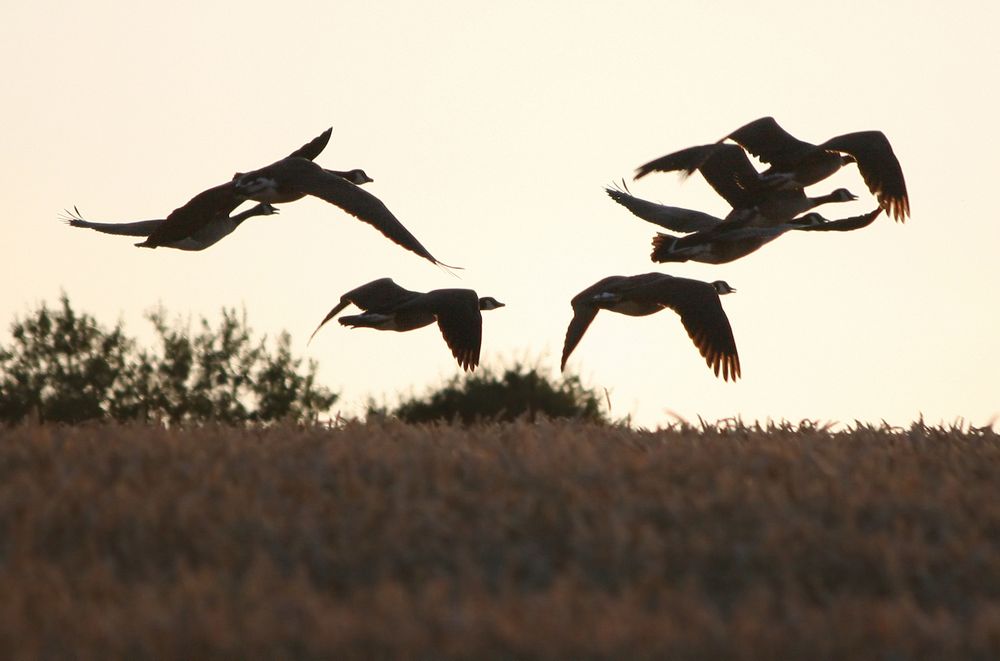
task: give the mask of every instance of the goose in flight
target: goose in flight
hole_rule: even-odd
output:
[[[571,300],[574,315],[567,328],[561,362],[561,369],[565,370],[567,360],[600,310],[604,309],[632,316],[646,316],[667,308],[677,313],[690,338],[715,374],[726,380],[740,378],[740,362],[730,324],[718,296],[737,291],[722,280],[710,283],[658,273],[646,273],[633,276],[609,276],[582,291]]]
[[[155,247],[172,243],[192,235],[214,220],[228,216],[239,204],[248,199],[269,204],[296,200],[308,194],[330,201],[356,217],[374,226],[396,243],[441,266],[448,267],[435,259],[395,217],[381,201],[357,185],[372,180],[361,170],[342,172],[325,169],[309,160],[316,152],[316,144],[326,133],[287,157],[259,170],[247,173],[237,173],[232,180],[199,193],[184,205],[174,210],[160,226],[150,234],[146,241],[137,245],[144,247]]]
[[[788,203],[779,213],[774,206],[765,205],[765,209],[770,215],[761,211],[761,207],[735,208],[723,219],[700,211],[665,205],[642,199],[631,194],[623,183],[622,187],[610,186],[605,188],[606,193],[615,201],[629,210],[637,217],[670,230],[685,233],[696,232],[711,229],[723,223],[737,223],[743,226],[765,227],[778,226],[791,221],[798,215],[827,202],[838,202],[856,199],[847,189],[838,189],[829,195],[820,197],[807,197],[800,190],[798,195],[785,195],[793,191],[780,191]],[[779,222],[776,218],[786,218]]]
[[[135,245],[154,248],[160,246],[192,251],[204,250],[232,232],[246,219],[258,215],[269,215],[277,213],[277,209],[269,204],[260,204],[239,213],[230,215],[243,200],[231,200],[232,204],[227,206],[228,199],[213,188],[208,195],[200,194],[185,206],[186,223],[191,226],[180,231],[165,219],[160,219],[119,223],[98,223],[85,220],[74,206],[74,212],[65,211],[62,219],[72,226],[92,229],[102,233],[127,236],[143,237],[147,240]],[[313,160],[325,149],[332,133],[331,127],[318,136],[295,150],[290,156]],[[344,172],[330,171],[356,184],[366,183],[372,180],[362,169],[356,169]],[[222,202],[222,206],[212,205],[211,201]]]
[[[714,264],[731,262],[754,252],[789,231],[850,231],[869,226],[883,210],[881,206],[873,211],[859,216],[829,221],[814,211],[782,225],[766,227],[743,225],[736,223],[721,223],[714,227],[680,237],[660,232],[653,239],[651,260],[658,263],[692,261]]]
[[[135,244],[144,247],[164,247],[190,251],[200,251],[213,245],[234,231],[245,220],[253,216],[278,214],[278,209],[267,203],[261,203],[238,213],[230,215],[219,213],[208,203],[188,208],[189,220],[196,229],[191,233],[173,240],[162,239],[166,242],[148,246],[149,237],[157,231],[162,236],[165,231],[161,229],[168,219],[162,219],[117,223],[98,223],[85,220],[74,206],[74,212],[65,211],[62,219],[72,226],[91,229],[103,233],[147,238],[147,242]],[[328,142],[332,129],[328,130],[294,152],[304,158],[313,158],[320,153]],[[356,185],[362,185],[373,181],[362,168],[346,171],[326,170],[331,174],[342,178]],[[207,213],[207,219],[198,220],[192,213],[200,209]]]
[[[295,201],[309,194],[331,203],[357,218],[373,226],[394,242],[437,265],[452,268],[436,259],[403,225],[377,197],[314,163],[308,159],[289,157],[255,171],[239,175],[234,178],[232,193],[239,198],[275,204]]]
[[[786,181],[762,176],[754,167],[746,153],[740,146],[729,144],[711,144],[688,148],[648,162],[637,169],[635,178],[638,179],[652,172],[680,171],[684,177],[698,170],[716,192],[732,207],[737,216],[744,216],[749,210],[753,210],[758,225],[764,226],[781,224],[822,204],[852,201],[857,199],[850,191],[840,188],[826,195],[809,198],[801,186],[788,185]],[[631,200],[614,198],[627,207]]]
[[[234,231],[244,221],[254,216],[278,214],[278,208],[266,203],[261,203],[233,215],[212,218],[208,223],[189,236],[163,245],[163,247],[189,251],[198,251],[206,249]],[[85,220],[74,206],[73,212],[66,211],[62,219],[71,226],[85,228],[106,234],[137,237],[147,237],[159,228],[167,220],[161,219],[116,223],[104,223]]]
[[[746,124],[726,136],[758,158],[771,166],[762,176],[792,182],[798,186],[806,186],[827,177],[844,165],[854,161],[866,184],[887,214],[899,222],[904,222],[909,215],[909,201],[904,177],[898,160],[886,136],[881,131],[873,130],[854,132],[836,136],[816,145],[802,141],[789,134],[771,117],[764,117]]]
[[[212,236],[217,234],[230,224],[230,215],[244,200],[236,198],[231,192],[232,182],[202,192],[164,219],[154,221],[140,221],[141,225],[128,224],[130,230],[141,231],[145,233],[129,235],[148,237],[136,246],[154,248],[161,246],[168,247],[191,243],[199,244],[205,241],[195,237]],[[312,160],[319,156],[328,144],[332,131],[331,127],[293,152],[288,156]],[[373,181],[362,169],[354,169],[347,171],[328,171],[358,185]],[[258,211],[247,216],[276,213],[274,207],[257,205]],[[105,227],[97,230],[109,233],[121,233]],[[233,178],[243,175],[238,172]]]
[[[855,162],[867,186],[887,214],[901,223],[910,215],[908,195],[901,167],[888,139],[881,131],[873,130],[854,132],[837,136],[817,145],[797,139],[782,128],[773,117],[763,117],[748,123],[725,136],[714,145],[704,145],[683,150],[646,164],[638,169],[637,178],[650,171],[671,165],[668,169],[682,169],[690,175],[708,159],[727,146],[724,140],[730,139],[771,167],[758,176],[765,184],[781,188],[803,188],[823,180],[848,163]]]
[[[479,362],[482,337],[482,321],[481,310],[494,310],[505,305],[491,297],[480,297],[471,289],[439,289],[424,293],[408,290],[398,285],[390,278],[380,278],[342,294],[340,301],[324,318],[310,337],[310,342],[321,327],[352,303],[362,310],[362,314],[345,316],[338,319],[340,324],[351,327],[402,332],[418,329],[436,322],[446,343],[460,366],[467,371],[474,371]]]

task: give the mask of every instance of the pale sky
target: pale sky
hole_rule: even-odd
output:
[[[670,310],[638,320],[602,311],[568,362],[587,386],[609,390],[613,414],[650,427],[684,418],[892,423],[969,421],[980,426],[1000,415],[999,219],[992,198],[996,176],[1000,10],[995,2],[688,3],[644,2],[282,2],[207,3],[199,0],[169,3],[65,2],[7,3],[0,26],[5,102],[0,109],[5,199],[0,338],[8,343],[10,321],[67,292],[73,305],[109,326],[121,318],[131,334],[152,341],[144,313],[161,303],[171,314],[217,320],[222,306],[244,306],[257,334],[291,331],[295,353],[319,360],[321,381],[342,395],[334,410],[359,414],[369,396],[392,403],[399,394],[421,393],[459,371],[435,327],[401,335],[327,325],[307,349],[306,338],[344,291],[385,275],[412,290],[467,286],[508,304],[484,315],[483,365],[499,368],[517,359],[556,373],[573,295],[607,275],[655,271],[705,280],[725,279],[739,291],[723,299],[738,345],[744,378],[734,384],[714,377]],[[843,133],[877,128],[888,136],[905,173],[913,217],[903,225],[881,216],[871,227],[851,233],[793,233],[730,265],[653,264],[648,256],[655,229],[607,198],[602,187],[625,176],[635,195],[722,216],[728,208],[702,180],[658,173],[632,183],[635,167],[672,151],[715,139],[765,114],[801,139],[817,143]],[[308,199],[282,206],[280,215],[253,219],[203,253],[134,248],[132,239],[70,228],[56,218],[75,204],[88,220],[119,221],[161,218],[202,190],[280,158],[330,126],[334,137],[317,162],[333,169],[363,168],[376,180],[368,186],[439,260],[465,267],[456,280],[325,201]],[[819,209],[831,219],[864,213],[877,205],[852,165],[808,192],[848,187],[860,200]]]

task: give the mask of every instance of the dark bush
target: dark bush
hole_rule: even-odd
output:
[[[312,422],[334,404],[338,396],[315,384],[316,363],[310,360],[304,374],[299,373],[302,360],[291,356],[289,334],[279,334],[274,354],[268,351],[266,339],[254,340],[244,315],[226,308],[216,330],[202,317],[197,335],[184,326],[168,324],[161,309],[147,315],[158,335],[158,350],[137,349],[135,340],[126,336],[120,322],[111,330],[104,329],[91,315],[75,313],[64,294],[59,309],[50,310],[44,304],[26,319],[12,323],[12,346],[0,348],[0,421],[14,423],[35,415],[40,421],[75,423],[91,420],[194,422],[213,421],[228,423],[264,422],[287,418]]]
[[[577,376],[566,376],[557,381],[547,377],[534,367],[516,364],[498,374],[484,367],[475,373],[455,377],[438,389],[421,398],[411,398],[401,403],[391,414],[406,422],[418,423],[434,421],[459,421],[466,424],[484,421],[511,421],[524,417],[534,421],[539,414],[549,418],[570,418],[598,422],[608,422],[601,408],[601,398],[596,392],[584,388]],[[387,413],[369,405],[369,414]]]

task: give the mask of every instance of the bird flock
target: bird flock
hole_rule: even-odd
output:
[[[784,131],[772,117],[763,117],[744,125],[713,143],[684,148],[637,167],[635,180],[655,172],[679,172],[684,178],[698,172],[732,208],[724,219],[694,210],[660,204],[633,196],[624,181],[604,189],[611,198],[639,218],[669,231],[654,235],[650,258],[655,263],[694,261],[719,265],[744,257],[790,231],[851,231],[869,226],[882,211],[900,223],[909,216],[909,202],[902,170],[887,138],[881,131],[863,131],[836,136],[819,144],[804,142]],[[381,231],[388,239],[441,268],[456,269],[437,260],[379,199],[361,187],[373,181],[361,168],[344,171],[326,169],[314,162],[330,141],[330,128],[292,153],[258,170],[237,173],[228,181],[203,191],[162,219],[102,224],[84,219],[76,207],[62,218],[70,225],[109,234],[144,238],[135,246],[198,251],[206,249],[233,232],[248,218],[279,213],[275,206],[314,195]],[[714,374],[728,381],[741,377],[740,361],[731,325],[719,297],[737,290],[724,281],[707,282],[654,272],[630,276],[607,276],[571,298],[573,315],[566,332],[561,360],[561,370],[600,310],[641,317],[669,308],[678,314],[688,335]],[[505,307],[495,297],[481,297],[471,289],[451,288],[420,292],[407,290],[386,276],[346,291],[309,338],[353,303],[363,312],[338,318],[342,326],[404,332],[437,323],[443,338],[461,368],[472,372],[479,363],[482,340],[482,311]],[[818,206],[855,200],[856,196],[843,188],[812,198],[804,189],[825,179],[852,162],[879,205],[861,216],[829,220],[812,210]],[[237,207],[249,201],[257,204],[236,214]],[[759,172],[749,156],[769,166]]]

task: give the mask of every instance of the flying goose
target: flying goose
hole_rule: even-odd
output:
[[[684,177],[698,170],[715,191],[740,215],[753,208],[757,217],[757,224],[764,226],[781,224],[820,205],[833,202],[845,202],[857,199],[850,191],[840,188],[826,195],[815,197],[808,197],[801,186],[791,185],[786,180],[764,177],[756,170],[741,146],[729,144],[708,144],[684,149],[651,161],[637,168],[635,180],[653,172],[680,171]],[[615,199],[627,206],[625,201]]]
[[[736,291],[723,280],[710,283],[658,273],[646,273],[633,276],[611,276],[603,279],[577,294],[571,301],[574,315],[567,329],[560,367],[564,371],[567,360],[600,310],[604,309],[632,316],[647,316],[668,307],[678,314],[689,336],[716,376],[722,375],[723,380],[740,378],[740,363],[730,324],[718,296]]]
[[[737,223],[743,226],[764,227],[779,226],[810,209],[830,201],[837,202],[853,200],[855,196],[845,189],[838,189],[829,195],[820,197],[807,197],[800,191],[797,195],[790,191],[780,191],[763,205],[764,211],[759,207],[734,208],[724,219],[702,212],[689,209],[664,205],[639,198],[631,194],[623,183],[622,187],[610,186],[605,188],[606,193],[615,201],[625,207],[637,217],[673,231],[688,233],[711,229],[723,223]],[[784,200],[782,210],[777,209],[778,200]]]
[[[257,215],[270,215],[278,213],[278,209],[267,203],[260,203],[237,214],[229,215],[218,213],[212,203],[213,199],[223,199],[224,193],[216,197],[213,193],[207,201],[192,205],[196,200],[189,201],[186,212],[192,227],[198,228],[191,233],[176,239],[150,245],[148,237],[159,230],[161,238],[167,232],[161,228],[168,220],[161,219],[120,223],[98,223],[85,220],[74,206],[74,212],[66,211],[62,219],[72,226],[92,229],[102,233],[128,236],[147,237],[147,241],[135,245],[154,248],[159,246],[189,251],[200,251],[214,244],[235,230],[244,220]],[[328,143],[333,128],[331,128],[291,154],[311,159],[318,155]],[[330,174],[338,176],[356,185],[362,185],[373,181],[362,168],[347,171],[327,170]],[[201,222],[194,214],[201,209],[209,216]]]
[[[762,180],[779,187],[803,188],[826,178],[850,162],[855,162],[866,184],[886,213],[899,222],[904,222],[910,213],[907,190],[901,167],[886,136],[880,131],[874,130],[855,132],[836,136],[818,145],[802,141],[789,134],[771,117],[763,117],[749,123],[728,134],[716,143],[716,149],[723,149],[725,139],[733,140],[770,167],[760,175]],[[715,153],[711,145],[705,145],[678,152],[673,155],[689,175],[699,168],[701,160]],[[657,159],[640,168],[650,166],[664,159]]]
[[[379,228],[393,240],[437,263],[395,218],[377,198],[359,188],[361,184],[373,181],[363,170],[357,169],[346,171],[327,170],[313,163],[311,159],[320,152],[328,140],[331,128],[274,165],[290,162],[308,165],[322,178],[328,188],[338,190],[348,211]],[[208,224],[226,218],[239,204],[252,197],[244,193],[242,182],[251,181],[245,173],[237,172],[230,181],[201,192],[169,215],[165,221],[150,234],[146,241],[136,245],[153,248],[174,243],[198,233]],[[258,199],[257,202],[271,203],[275,200]]]
[[[766,178],[771,177],[794,181],[796,185],[805,186],[828,176],[847,163],[856,162],[864,181],[886,212],[897,221],[902,222],[909,216],[909,204],[907,191],[901,167],[886,136],[881,131],[873,130],[854,132],[833,137],[818,145],[805,142],[790,135],[771,117],[762,117],[739,128],[725,137],[741,145],[771,167],[762,174]]]
[[[362,327],[401,332],[422,328],[436,321],[444,339],[460,366],[467,371],[474,371],[479,362],[482,336],[482,323],[481,310],[493,310],[505,305],[491,297],[480,297],[471,289],[439,289],[424,293],[408,290],[398,285],[390,278],[381,278],[358,287],[342,295],[340,301],[324,318],[310,337],[310,341],[324,324],[352,304],[363,310],[363,314],[340,317],[339,323],[354,328]]]
[[[295,201],[307,195],[318,197],[337,206],[359,219],[373,226],[394,242],[435,264],[451,268],[440,262],[415,238],[377,197],[324,169],[308,159],[289,157],[255,171],[239,175],[233,181],[235,195],[242,199],[251,199],[259,202],[280,203]]]
[[[183,206],[175,210],[167,218],[156,222],[154,228],[152,222],[133,228],[144,231],[147,226],[151,231],[134,236],[147,236],[146,241],[135,244],[140,247],[156,248],[160,246],[171,247],[186,243],[203,243],[194,236],[212,236],[226,226],[232,212],[244,201],[232,195],[233,184],[229,182],[198,194]],[[328,144],[332,131],[332,126],[288,155],[311,160],[319,156]],[[337,173],[355,183],[364,183],[371,180],[363,170],[356,169]],[[272,213],[277,211],[269,205],[260,209],[270,208]]]
[[[164,247],[188,251],[198,251],[206,249],[234,231],[243,221],[253,216],[278,214],[278,209],[267,203],[261,203],[232,216],[214,217],[200,229],[190,236],[165,244]],[[105,223],[86,221],[75,206],[73,212],[66,211],[62,219],[71,226],[90,229],[107,234],[140,237],[147,237],[167,221],[160,219],[118,223]]]
[[[764,227],[722,223],[714,227],[681,237],[659,232],[653,239],[653,248],[650,259],[657,263],[692,261],[715,264],[731,262],[754,252],[789,231],[850,231],[869,226],[883,210],[880,206],[873,211],[859,216],[835,220],[827,220],[817,213],[810,213],[778,226]]]

